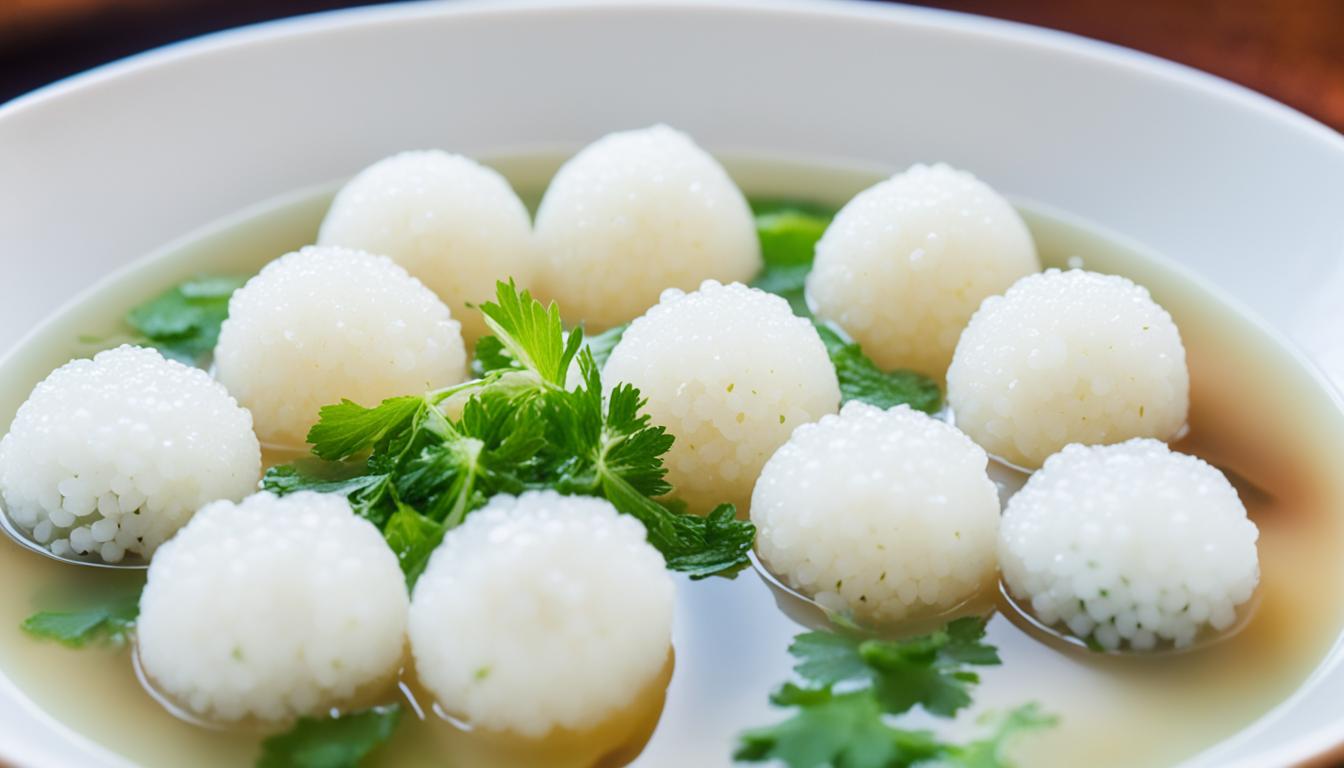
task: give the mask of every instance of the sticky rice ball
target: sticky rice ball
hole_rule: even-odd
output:
[[[557,728],[578,731],[596,727],[632,703],[635,696],[664,669],[670,649],[674,588],[660,553],[647,543],[644,527],[602,499],[541,492],[496,497],[447,534],[415,586],[410,615],[410,641],[419,678],[444,708],[467,719],[474,727],[538,738]]]
[[[708,280],[692,294],[673,289],[664,293],[661,302],[631,324],[607,360],[602,379],[608,391],[620,382],[633,384],[648,401],[644,410],[655,424],[665,426],[676,440],[664,460],[676,495],[701,514],[726,501],[744,512],[761,467],[798,426],[835,412],[840,403],[839,383],[825,348],[812,323],[794,315],[785,299],[738,283],[727,285]]]
[[[261,472],[260,448],[249,415],[208,373],[164,358],[154,349],[124,346],[62,365],[37,386],[19,410],[0,444],[0,492],[7,512],[18,527],[56,554],[117,563],[128,555],[147,558],[204,504],[219,499],[238,500],[254,490]]]
[[[488,331],[476,307],[494,298],[496,281],[512,278],[524,287],[532,284],[536,265],[530,215],[506,179],[496,171],[463,156],[434,150],[404,152],[382,160],[361,171],[340,190],[321,225],[318,244],[357,249],[390,257],[435,292],[462,324],[462,331],[468,345]]]
[[[347,399],[370,407],[389,397],[418,393],[463,381],[467,374],[465,349],[458,322],[431,291],[388,258],[336,247],[310,246],[273,261],[233,294],[215,352],[216,376],[253,415],[258,436],[266,444],[301,446],[321,407]]]
[[[1170,451],[1166,445],[1153,439],[1135,439],[1117,445],[1088,447],[1074,444],[1048,459],[1007,505],[1000,528],[999,557],[1004,579],[1012,595],[1046,624],[1064,626],[1069,633],[1111,650],[1126,645],[1135,650],[1148,650],[1165,641],[1180,647],[1190,646],[1202,629],[1225,630],[1236,622],[1236,607],[1249,600],[1258,582],[1257,531],[1234,489],[1221,472],[1197,457]]]
[[[816,246],[815,262],[805,288],[815,316],[841,326],[884,369],[909,368],[939,380],[944,376],[961,331],[984,298],[1004,291],[1019,278],[1040,270],[1034,242],[1023,220],[1008,202],[986,184],[967,172],[941,165],[917,165],[856,195],[836,216]]]
[[[721,166],[686,135],[667,126],[609,134],[583,149],[559,170],[545,194],[536,216],[536,238],[547,267],[542,291],[557,302],[566,321],[598,330],[632,319],[657,302],[661,291],[669,287],[691,290],[706,279],[749,282],[761,268],[761,256],[752,213],[745,198]]]
[[[354,515],[343,496],[303,492],[281,497],[262,492],[237,503],[222,501],[205,506],[152,560],[136,626],[140,662],[151,683],[177,705],[210,722],[234,722],[245,718],[273,722],[320,714],[390,690],[403,659],[408,608],[407,590],[397,558],[374,525]]]
[[[947,378],[948,398],[958,425],[991,454],[1021,467],[1034,468],[1069,443],[1112,444],[1134,437],[1172,438],[1186,423],[1189,401],[1189,379],[1181,336],[1169,313],[1151,299],[1147,290],[1125,278],[1078,270],[1052,270],[1020,280],[1004,295],[987,299],[961,337]]]
[[[800,426],[764,466],[752,497],[751,518],[758,528],[757,551],[762,563],[787,585],[810,597],[829,611],[848,613],[862,623],[876,626],[943,613],[995,584],[999,505],[995,486],[986,473],[988,458],[982,449],[954,427],[903,405],[887,410],[852,400],[836,415],[825,416],[817,423]]]

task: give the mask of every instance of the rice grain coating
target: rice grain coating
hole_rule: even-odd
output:
[[[238,503],[218,502],[204,507],[182,531],[162,547],[151,563],[136,628],[141,664],[154,685],[191,713],[210,721],[231,722],[247,718],[277,723],[301,716],[317,716],[393,685],[404,654],[408,601],[403,572],[376,526],[354,514],[341,495],[300,492],[280,498],[263,491]]]
[[[1034,468],[1068,444],[1113,444],[1135,437],[1171,438],[1185,425],[1189,404],[1189,378],[1181,336],[1169,313],[1151,299],[1147,290],[1122,277],[1077,270],[1051,270],[1019,280],[1006,294],[987,299],[961,337],[948,376],[948,400],[959,426],[991,454],[1021,467]]]
[[[260,449],[250,414],[205,372],[164,358],[154,349],[124,346],[65,364],[39,383],[19,410],[0,444],[0,486],[5,506],[15,523],[57,554],[118,562],[128,554],[148,557],[204,504],[219,499],[239,500],[254,490],[261,471]]]
[[[807,295],[816,316],[840,325],[883,369],[910,368],[940,381],[945,375],[961,331],[984,298],[1005,291],[1017,278],[1041,270],[1034,243],[1025,223],[1009,203],[987,185],[970,174],[941,164],[917,165],[856,195],[837,215],[817,245],[815,263],[807,281]]]
[[[1153,439],[1135,439],[1117,445],[1090,447],[1073,444],[1051,458],[1007,504],[1000,530],[999,556],[1004,579],[1013,596],[1030,608],[1043,623],[1066,627],[1068,632],[1111,650],[1126,645],[1136,650],[1150,650],[1163,640],[1182,648],[1191,644],[1202,629],[1227,630],[1236,620],[1236,607],[1249,600],[1258,582],[1257,530],[1229,481],[1218,470],[1197,457],[1170,451],[1166,445]]]
[[[462,332],[469,346],[487,331],[477,306],[494,298],[496,281],[512,278],[523,288],[532,285],[537,269],[530,214],[507,180],[496,171],[469,158],[436,150],[404,152],[379,161],[360,172],[339,191],[321,226],[318,244],[346,247],[389,256],[436,293],[462,325]]]
[[[952,426],[903,405],[887,410],[852,400],[837,414],[798,428],[766,465],[754,490],[750,519],[758,526],[757,552],[768,569],[789,586],[809,596],[829,611],[848,613],[863,624],[880,625],[939,614],[992,587],[995,579],[999,505],[995,486],[986,473],[987,457],[983,450]]]
[[[836,412],[841,399],[836,374],[822,341],[811,323],[794,315],[784,298],[736,283],[727,286],[708,280],[696,292],[666,291],[660,303],[632,323],[612,352],[602,374],[607,391],[622,381],[634,385],[647,400],[644,410],[656,424],[665,426],[676,439],[664,462],[677,496],[688,503],[693,512],[703,514],[725,501],[745,510],[761,467],[798,426]]]
[[[466,353],[458,322],[431,291],[388,258],[336,247],[310,246],[273,261],[233,294],[215,352],[216,376],[252,415],[262,443],[301,447],[322,406],[348,399],[370,408],[389,397],[420,393],[466,379]]]
[[[410,639],[419,678],[446,709],[487,730],[538,738],[558,727],[574,731],[596,727],[626,705],[662,670],[670,650],[674,587],[660,554],[645,540],[645,530],[634,518],[619,514],[607,500],[543,491],[495,498],[446,535],[415,587],[410,614]]]
[[[744,196],[719,163],[684,134],[663,124],[648,128],[609,134],[580,151],[559,170],[546,192],[536,215],[536,237],[547,266],[541,292],[557,302],[568,324],[585,324],[589,330],[600,330],[632,319],[654,305],[665,288],[693,289],[706,279],[749,282],[761,268],[761,255],[752,213]]]

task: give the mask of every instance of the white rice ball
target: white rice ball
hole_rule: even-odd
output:
[[[338,193],[320,228],[318,244],[346,247],[389,256],[436,293],[461,323],[464,337],[470,345],[487,330],[477,306],[494,298],[496,281],[512,278],[524,287],[532,284],[536,268],[530,214],[507,180],[496,171],[463,156],[434,150],[404,152],[374,163],[354,177]]]
[[[723,168],[688,136],[663,124],[648,128],[610,134],[583,149],[559,170],[546,192],[536,215],[536,237],[548,269],[542,285],[569,323],[600,329],[630,320],[657,302],[661,291],[670,287],[692,290],[705,279],[749,282],[761,268],[760,249],[749,204]]]
[[[1197,457],[1174,452],[1157,440],[1135,439],[1117,445],[1090,447],[1073,444],[1051,458],[1008,503],[1000,529],[999,558],[1005,581],[1012,594],[1047,624],[1061,625],[1078,638],[1090,638],[1107,650],[1126,645],[1136,650],[1147,650],[1166,640],[1181,648],[1190,645],[1203,627],[1224,631],[1236,622],[1236,607],[1249,600],[1258,582],[1257,528],[1248,518],[1234,488],[1218,470]]]
[[[1134,437],[1171,438],[1185,426],[1189,403],[1189,378],[1182,339],[1169,313],[1151,299],[1147,290],[1122,277],[1077,270],[1051,270],[1019,280],[1005,295],[987,298],[961,337],[948,376],[948,398],[958,425],[991,454],[1018,466],[1033,468],[1069,443],[1112,444]]]
[[[265,444],[301,446],[321,407],[347,399],[370,407],[386,398],[419,393],[463,381],[467,374],[465,349],[459,326],[439,299],[401,267],[385,257],[329,246],[309,246],[273,261],[233,294],[215,352],[216,376],[241,403],[252,411],[258,435]]]
[[[954,427],[903,405],[887,410],[852,400],[836,415],[827,415],[814,424],[800,426],[764,467],[753,494],[750,519],[758,526],[757,551],[765,566],[789,586],[809,596],[829,611],[847,612],[861,622],[878,625],[943,613],[994,586],[999,509],[997,490],[986,472],[988,459],[984,451]]]
[[[140,663],[156,688],[194,715],[211,721],[230,722],[250,717],[272,722],[325,714],[330,708],[356,703],[389,689],[403,660],[408,603],[405,581],[396,557],[374,525],[354,515],[341,495],[300,492],[282,498],[258,492],[238,504],[219,502],[207,506],[152,559],[136,625]]]
[[[726,501],[744,512],[761,467],[797,427],[838,410],[840,395],[836,374],[821,339],[810,322],[794,315],[785,299],[738,283],[726,285],[707,280],[696,292],[666,291],[658,304],[632,323],[606,362],[602,377],[608,392],[618,383],[632,383],[648,401],[644,409],[654,424],[665,426],[676,440],[664,460],[676,495],[701,514]]]
[[[37,386],[19,410],[0,444],[0,492],[12,521],[59,556],[86,555],[91,559],[118,563],[128,554],[148,557],[205,503],[219,499],[237,500],[255,490],[261,471],[260,447],[252,429],[252,417],[206,372],[166,359],[153,349],[125,346],[62,365]]]
[[[542,492],[496,497],[447,535],[415,586],[410,615],[410,638],[418,676],[442,706],[480,728],[538,738],[555,728],[582,730],[597,727],[624,708],[663,670],[670,650],[674,587],[660,554],[646,541],[644,528],[633,518],[619,514],[607,500]]]
[[[944,376],[961,331],[984,298],[1005,291],[1016,279],[1041,269],[1031,234],[1014,208],[992,188],[969,173],[939,164],[931,166],[917,165],[858,194],[842,208],[817,244],[815,263],[807,281],[807,295],[815,316],[839,324],[881,368],[911,368],[939,380]]]

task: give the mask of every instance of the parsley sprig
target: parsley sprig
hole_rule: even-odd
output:
[[[356,512],[381,527],[412,585],[443,535],[495,494],[541,489],[603,497],[644,524],[650,541],[664,556],[669,568],[697,577],[731,574],[746,566],[755,531],[750,522],[736,520],[734,508],[725,504],[703,517],[673,508],[657,500],[671,490],[662,461],[674,438],[640,411],[644,401],[638,390],[627,384],[616,385],[606,396],[593,346],[585,345],[582,329],[565,333],[556,305],[544,306],[513,283],[498,283],[496,300],[480,307],[494,335],[483,338],[477,352],[479,379],[444,390],[393,398],[370,408],[348,401],[324,407],[308,436],[315,457],[270,469],[262,487],[281,494],[304,490],[346,494]],[[459,415],[449,416],[448,403],[464,397]],[[572,366],[578,368],[578,386],[567,387]]]
[[[1020,732],[1052,725],[1055,721],[1032,704],[1017,708],[1004,717],[987,737],[964,744],[946,743],[929,731],[904,729],[889,721],[918,707],[935,716],[952,717],[971,703],[971,689],[980,679],[971,667],[1000,664],[996,649],[984,642],[985,620],[976,616],[953,620],[941,631],[900,641],[871,640],[849,632],[814,631],[798,635],[789,650],[797,661],[794,669],[804,683],[786,683],[770,697],[773,705],[795,709],[791,717],[775,725],[742,733],[735,759],[746,762],[780,761],[791,768],[820,768],[825,765],[848,768],[904,768],[908,766],[960,766],[964,768],[997,768],[1004,765],[1003,746]]]

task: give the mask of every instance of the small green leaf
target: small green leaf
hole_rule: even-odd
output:
[[[833,211],[806,204],[778,202],[753,203],[757,232],[761,246],[764,269],[751,285],[786,298],[797,315],[811,317],[804,298],[805,281],[813,263],[815,247],[833,218]]]
[[[612,351],[622,338],[630,324],[626,323],[612,327],[600,333],[592,335],[585,335],[583,343],[590,353],[599,372],[604,366]]]
[[[256,764],[258,768],[355,768],[377,747],[390,739],[400,721],[402,711],[399,705],[393,705],[333,718],[302,718],[288,732],[269,737],[262,742],[262,752]]]
[[[347,400],[335,405],[323,406],[319,412],[319,421],[310,429],[307,438],[315,455],[330,461],[339,461],[375,447],[396,433],[405,429],[429,406],[424,396],[404,396],[385,400],[376,407],[368,408]]]
[[[66,612],[39,612],[22,621],[21,628],[34,637],[56,641],[68,646],[77,648],[96,642],[117,646],[124,644],[138,614],[138,595],[120,598],[85,610]]]
[[[920,374],[906,370],[883,372],[862,351],[860,345],[845,340],[833,328],[817,323],[816,328],[835,367],[843,402],[858,400],[884,409],[903,404],[927,413],[936,413],[942,404],[941,390],[936,382]]]
[[[433,521],[407,506],[402,505],[389,518],[383,532],[389,546],[397,556],[405,575],[408,589],[412,589],[428,562],[429,558],[442,539],[446,529],[444,525]]]
[[[583,341],[582,329],[576,329],[566,337],[558,308],[553,302],[548,308],[534,300],[528,290],[519,291],[511,279],[508,283],[497,282],[496,301],[483,304],[481,310],[487,324],[504,349],[523,368],[534,372],[545,382],[556,387],[564,388],[569,366]]]
[[[212,351],[218,339],[220,328],[227,317],[229,297],[247,280],[237,277],[207,277],[188,281],[168,290],[151,300],[131,310],[126,317],[127,323],[166,356],[193,365],[197,364],[203,356]]]

